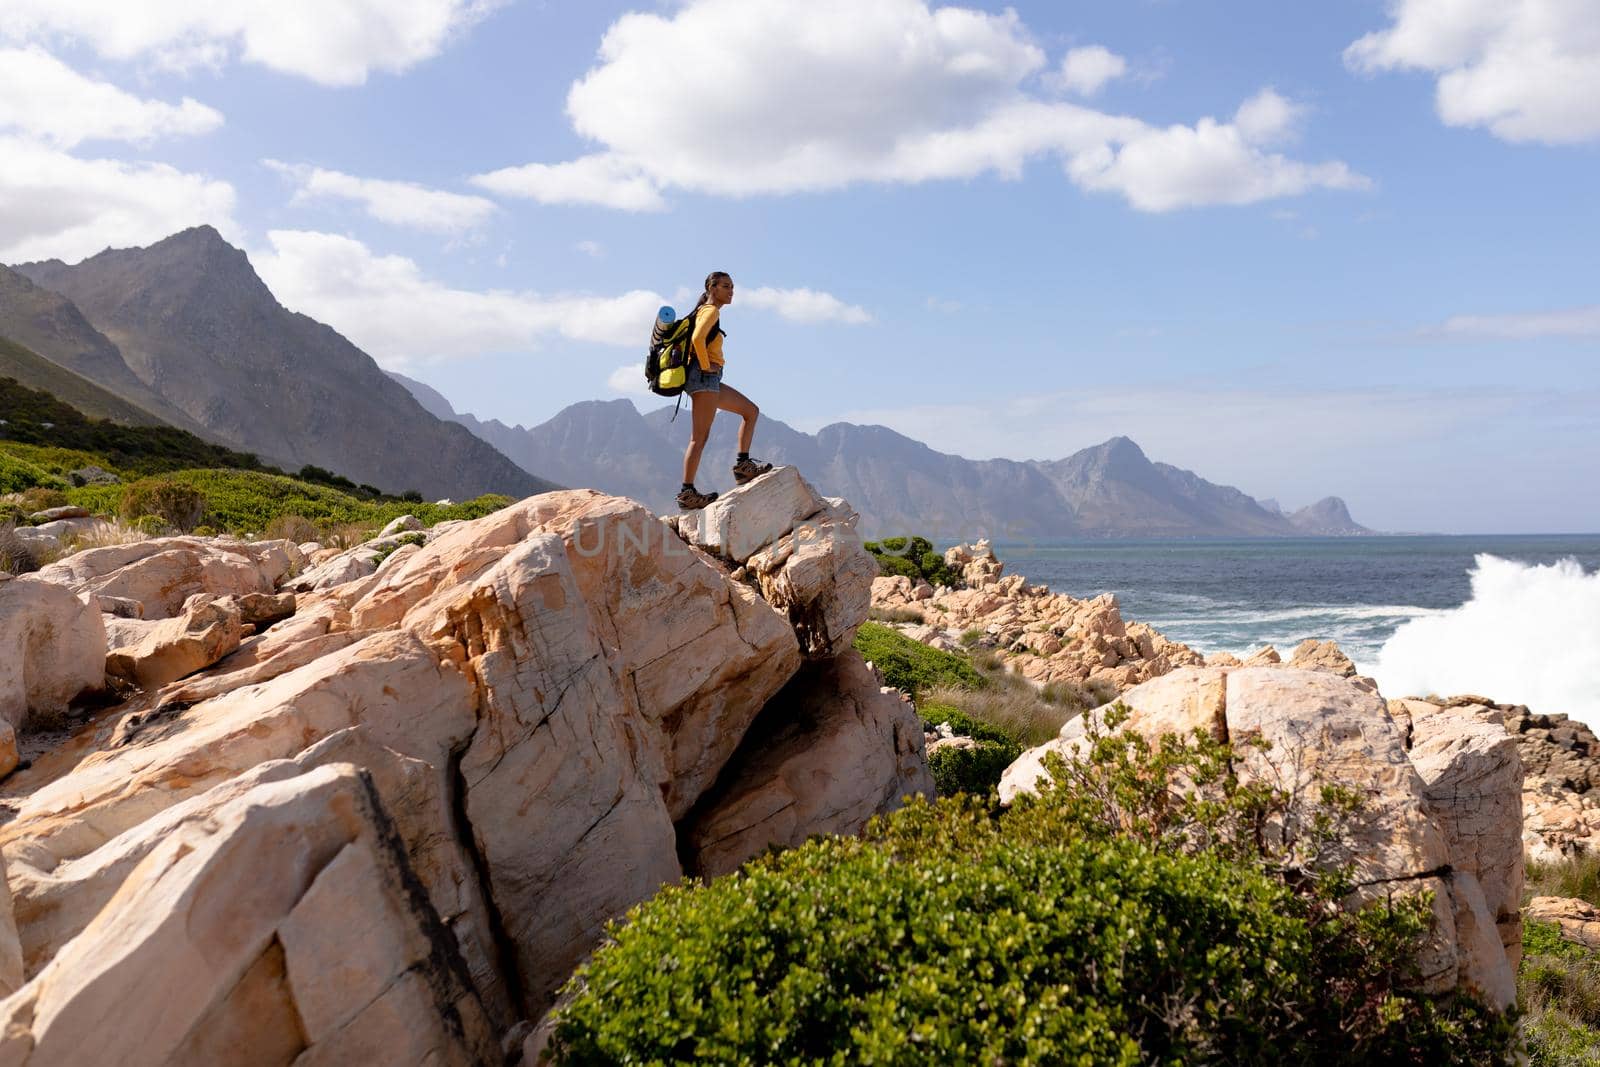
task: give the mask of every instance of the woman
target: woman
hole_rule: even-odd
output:
[[[683,465],[683,484],[676,500],[681,509],[692,510],[702,508],[717,498],[717,493],[701,494],[692,484],[718,408],[729,411],[742,417],[737,460],[732,469],[736,483],[742,485],[771,470],[773,465],[752,459],[749,454],[760,409],[738,390],[722,383],[724,332],[720,325],[720,309],[733,301],[734,283],[727,272],[714,272],[705,279],[704,291],[691,314],[695,319],[692,337],[693,356],[686,370],[685,392],[690,395],[692,406],[692,430]]]

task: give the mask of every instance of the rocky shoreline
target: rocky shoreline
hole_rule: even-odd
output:
[[[1437,932],[1420,962],[1429,991],[1469,990],[1502,1007],[1513,998],[1524,862],[1600,848],[1600,807],[1591,803],[1600,740],[1579,724],[1474,697],[1385,700],[1331,642],[1210,660],[1121,614],[1114,596],[1079,601],[1009,575],[986,543],[947,552],[966,588],[936,588],[878,575],[845,501],[820,497],[793,468],[781,468],[698,512],[661,520],[633,501],[583,489],[534,496],[476,521],[395,524],[356,548],[207,537],[161,537],[81,550],[24,577],[0,576],[0,932],[0,1063],[214,1063],[245,1047],[262,1063],[497,1063],[536,1059],[554,995],[612,921],[668,883],[723,874],[769,848],[794,846],[816,834],[852,834],[911,794],[932,795],[923,722],[851,644],[869,614],[918,612],[900,631],[934,647],[984,649],[1034,683],[1077,686],[1095,706],[1120,697],[1149,736],[1199,727],[1226,741],[1264,736],[1274,747],[1241,759],[1240,776],[1314,777],[1358,789],[1375,808],[1361,848],[1363,886],[1435,889]],[[1005,771],[1002,800],[1034,788],[1046,752],[1072,752],[1091,718],[1079,717]]]

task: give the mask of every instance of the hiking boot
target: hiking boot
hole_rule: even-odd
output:
[[[751,458],[746,458],[735,463],[732,470],[737,485],[743,485],[772,470],[774,464],[761,462]]]
[[[692,488],[681,489],[677,496],[676,501],[680,509],[687,511],[701,509],[717,499],[718,494],[714,492],[707,494],[702,493]]]

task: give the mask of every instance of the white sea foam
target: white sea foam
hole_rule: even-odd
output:
[[[1580,563],[1570,559],[1547,565],[1532,565],[1481,553],[1475,559],[1469,600],[1459,608],[1403,623],[1383,645],[1371,670],[1385,696],[1474,693],[1500,701],[1525,704],[1538,713],[1561,712],[1591,724],[1600,723],[1600,570],[1587,574]]]

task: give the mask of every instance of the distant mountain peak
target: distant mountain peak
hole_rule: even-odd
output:
[[[1317,535],[1347,536],[1372,533],[1372,531],[1356,523],[1350,514],[1346,504],[1339,496],[1328,496],[1289,515],[1290,522],[1297,528],[1307,533]]]

